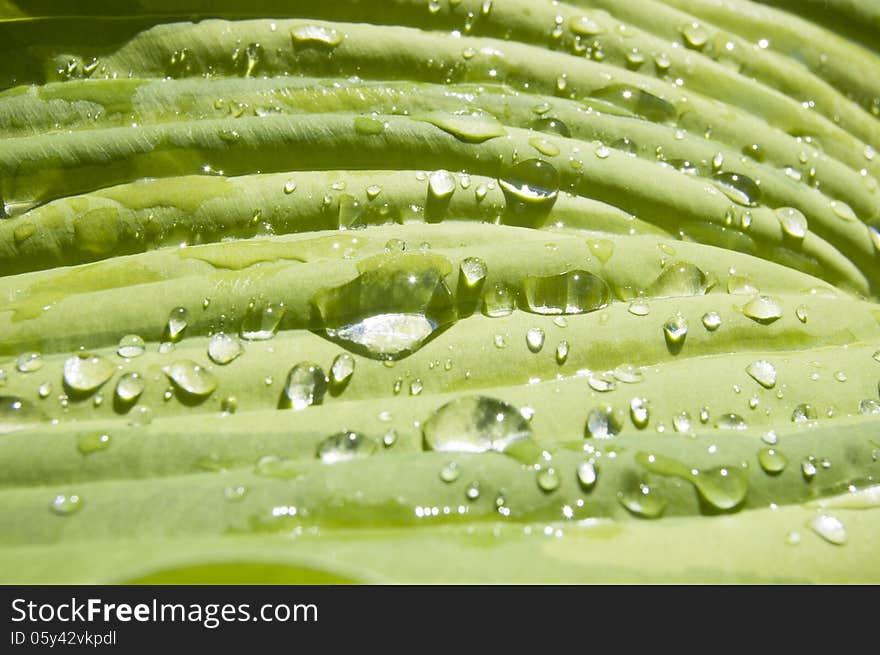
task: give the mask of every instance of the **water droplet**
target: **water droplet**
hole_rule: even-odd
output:
[[[334,48],[341,44],[345,37],[343,34],[332,28],[315,24],[299,25],[291,30],[291,35],[294,45],[315,47]]]
[[[9,432],[42,422],[47,419],[44,415],[35,405],[28,401],[16,396],[0,396],[0,434]]]
[[[527,159],[513,166],[498,181],[501,188],[514,211],[523,210],[531,206],[547,210],[556,202],[560,184],[559,175],[555,167],[547,162],[537,159]]]
[[[844,524],[837,518],[831,515],[825,514],[819,514],[809,522],[809,527],[817,534],[828,542],[835,545],[844,545],[847,541],[847,534]]]
[[[441,480],[447,483],[451,483],[457,480],[460,476],[460,471],[456,462],[450,462],[442,467],[439,475]]]
[[[679,353],[683,347],[688,330],[688,322],[684,316],[678,314],[669,318],[663,326],[663,332],[668,350],[673,354]]]
[[[648,399],[637,397],[630,400],[630,416],[634,426],[640,429],[644,429],[649,424],[649,404]]]
[[[137,400],[143,392],[145,387],[143,380],[139,374],[135,372],[129,372],[122,375],[116,385],[115,394],[119,401],[124,404],[129,404]]]
[[[619,381],[626,384],[636,384],[641,382],[644,378],[642,371],[634,366],[629,364],[621,364],[612,371],[615,378]]]
[[[817,414],[813,407],[809,404],[805,403],[796,406],[793,411],[791,418],[792,422],[803,422],[817,419]]]
[[[353,121],[353,126],[357,134],[364,136],[375,136],[383,133],[385,129],[385,124],[381,119],[370,116],[356,116]]]
[[[428,190],[431,198],[442,201],[446,201],[451,198],[455,190],[456,186],[454,177],[447,170],[437,170],[430,174],[428,181]]]
[[[647,316],[650,312],[650,307],[648,303],[642,300],[636,300],[631,303],[628,307],[628,312],[636,316]]]
[[[548,468],[539,470],[536,477],[537,484],[541,490],[548,493],[554,491],[559,488],[561,481],[555,470],[552,468]]]
[[[424,387],[420,378],[415,378],[410,384],[409,392],[411,396],[416,396],[422,393]]]
[[[460,264],[460,278],[468,288],[474,289],[484,282],[488,274],[488,268],[486,264],[482,259],[475,257],[469,257],[462,260]]]
[[[165,336],[169,341],[174,342],[178,341],[181,337],[183,332],[187,328],[189,319],[189,312],[183,307],[176,307],[170,312],[165,330]]]
[[[331,464],[371,456],[377,449],[377,444],[371,439],[359,433],[350,431],[343,431],[328,437],[321,442],[317,449],[317,456],[324,464]]]
[[[782,308],[780,302],[776,299],[772,297],[764,295],[759,295],[748,302],[742,309],[744,315],[758,323],[767,324],[771,323],[782,317]]]
[[[144,406],[133,408],[129,415],[129,425],[137,427],[138,426],[146,426],[151,424],[154,413],[150,407]]]
[[[581,270],[573,270],[560,274],[541,277],[537,276],[527,276],[523,282],[523,298],[522,309],[535,313],[547,315],[560,314],[578,314],[594,311],[608,305],[611,299],[611,291],[604,280],[589,272]]]
[[[657,518],[661,516],[665,510],[667,501],[663,498],[655,491],[645,484],[639,483],[636,487],[625,492],[619,492],[618,497],[623,507],[635,515],[642,518]]]
[[[231,362],[243,353],[243,348],[238,339],[230,335],[221,332],[217,332],[211,337],[208,346],[207,352],[210,359],[217,364],[224,365]]]
[[[467,499],[471,501],[476,501],[480,496],[479,483],[475,481],[470,484],[466,489],[465,494]]]
[[[558,365],[561,365],[565,363],[568,357],[569,351],[569,343],[565,340],[561,340],[557,345],[555,358]]]
[[[588,379],[588,384],[594,391],[602,393],[613,391],[616,387],[616,383],[604,375],[591,375]]]
[[[880,402],[873,399],[864,399],[859,402],[859,415],[880,415]]]
[[[751,207],[757,206],[761,199],[762,195],[760,186],[752,179],[742,174],[727,172],[718,172],[714,174],[713,179],[717,182],[719,187],[729,199],[738,204]]]
[[[241,502],[246,496],[248,492],[248,488],[242,485],[231,485],[224,488],[224,499],[230,502]]]
[[[531,427],[516,408],[500,400],[481,396],[456,399],[438,408],[422,426],[423,435],[426,448],[435,451],[480,453],[489,451],[504,452],[522,442],[533,440]]]
[[[691,47],[698,50],[703,48],[707,43],[709,39],[709,36],[705,29],[697,22],[693,22],[684,26],[681,31],[684,38],[685,43]]]
[[[145,342],[141,336],[134,334],[124,335],[119,341],[117,348],[117,353],[120,357],[127,358],[135,358],[144,354],[145,350]]]
[[[347,384],[354,372],[355,366],[355,360],[349,353],[342,353],[335,357],[331,366],[331,372],[330,381],[334,387],[342,387]]]
[[[78,494],[58,494],[53,499],[50,505],[51,512],[61,516],[69,516],[79,511],[83,507],[83,502]]]
[[[580,484],[585,490],[591,490],[596,484],[598,476],[598,471],[595,465],[591,462],[582,462],[577,469],[577,477]]]
[[[748,375],[765,388],[770,389],[774,387],[776,383],[777,375],[775,367],[769,362],[765,360],[758,360],[748,365],[745,369]]]
[[[483,295],[483,313],[489,317],[499,317],[506,316],[512,313],[515,307],[516,293],[509,287],[501,283],[496,283],[490,288],[486,289]]]
[[[717,467],[696,471],[690,478],[703,500],[715,508],[721,510],[731,510],[742,503],[748,493],[748,477],[744,469],[732,467]]]
[[[801,464],[801,469],[803,477],[808,481],[812,480],[818,472],[815,463],[814,458],[810,457],[803,460]]]
[[[796,316],[801,323],[806,323],[808,318],[807,312],[807,308],[805,305],[801,305],[796,308],[796,313],[795,311]]]
[[[758,453],[758,459],[761,466],[764,471],[770,474],[776,474],[780,473],[786,468],[788,460],[781,452],[773,448],[762,448]]]
[[[572,17],[569,22],[569,26],[572,32],[577,35],[589,37],[598,35],[606,32],[605,28],[589,16],[583,15]]]
[[[560,151],[559,147],[552,141],[544,137],[538,136],[529,138],[529,144],[541,154],[549,157],[553,157],[559,155]]]
[[[608,406],[594,407],[589,413],[586,423],[586,436],[601,439],[606,439],[614,437],[621,431],[622,427],[621,421],[612,407]]]
[[[20,372],[25,373],[34,372],[42,368],[43,364],[42,356],[36,352],[26,352],[19,356],[16,361],[16,369]]]
[[[191,360],[183,359],[175,362],[163,369],[166,375],[176,387],[180,391],[189,396],[197,398],[204,398],[211,394],[217,387],[217,379],[211,372]]]
[[[558,135],[567,138],[571,136],[570,130],[564,122],[556,118],[542,117],[532,122],[530,127],[534,130]]]
[[[382,443],[385,448],[389,448],[395,445],[398,439],[398,435],[397,431],[393,428],[389,428],[383,436]]]
[[[293,367],[289,373],[282,394],[280,406],[284,408],[291,408],[295,410],[301,410],[313,405],[321,404],[328,387],[328,379],[321,367],[311,362],[301,362]]]
[[[706,274],[699,268],[688,262],[677,261],[666,265],[652,284],[647,287],[646,292],[649,296],[660,297],[685,297],[705,294],[708,288],[708,280]]]
[[[96,390],[108,381],[116,370],[114,365],[107,360],[99,356],[90,355],[86,353],[80,353],[64,361],[63,372],[64,384],[71,390],[78,393],[89,393]]]
[[[45,381],[39,385],[38,390],[38,396],[43,399],[48,397],[52,392],[52,385],[50,381]]]
[[[502,124],[493,116],[484,112],[451,114],[445,112],[435,111],[426,115],[423,119],[460,140],[469,143],[480,143],[492,138],[506,135],[507,132]]]
[[[691,431],[692,424],[690,415],[686,411],[682,411],[674,416],[672,420],[674,430],[679,433],[687,433]]]
[[[796,209],[788,207],[783,207],[775,210],[775,214],[781,226],[784,233],[795,240],[803,240],[808,230],[808,222],[803,213]]]
[[[611,85],[592,94],[592,97],[599,99],[626,110],[653,122],[669,122],[677,119],[678,114],[674,106],[667,101],[641,89],[626,85]]]
[[[264,340],[271,339],[276,333],[286,311],[282,303],[267,303],[263,304],[251,301],[248,306],[240,328],[240,336],[247,340]]]
[[[289,195],[296,191],[297,185],[296,181],[292,179],[286,181],[283,187],[283,192],[285,195]]]
[[[744,430],[748,428],[748,424],[740,415],[732,413],[728,413],[721,415],[716,423],[716,428],[731,430]]]
[[[717,330],[722,325],[722,320],[719,314],[713,310],[703,315],[702,322],[706,330],[711,331]]]
[[[858,221],[858,217],[853,210],[847,203],[840,201],[832,201],[830,204],[833,212],[840,218],[846,221],[851,222]]]
[[[527,331],[526,340],[529,350],[534,353],[538,353],[543,347],[545,339],[545,334],[543,329],[539,328],[533,328]]]
[[[111,445],[112,439],[111,435],[105,432],[98,431],[81,434],[77,437],[77,449],[81,454],[86,455],[107,449]]]
[[[382,254],[361,262],[359,266],[360,274],[352,281],[337,287],[321,290],[311,300],[319,312],[325,326],[325,336],[373,359],[398,359],[415,351],[437,330],[457,320],[454,298],[443,279],[453,268],[448,260],[428,252]]]

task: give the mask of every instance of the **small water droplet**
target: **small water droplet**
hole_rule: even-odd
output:
[[[674,430],[679,433],[687,433],[691,431],[692,424],[690,415],[685,410],[673,416],[672,422]]]
[[[769,362],[765,360],[758,360],[748,365],[745,369],[748,375],[765,388],[770,389],[774,387],[776,383],[777,375],[775,367]]]
[[[709,36],[705,29],[697,22],[691,22],[684,26],[681,31],[684,38],[685,43],[691,47],[698,50],[702,49],[707,43],[709,39]]]
[[[577,469],[577,477],[580,484],[585,490],[591,490],[596,484],[598,476],[598,471],[595,465],[591,462],[582,462]]]
[[[297,187],[296,181],[292,179],[287,180],[283,186],[283,192],[285,195],[289,195],[296,191]]]
[[[837,518],[828,514],[819,514],[809,522],[809,527],[817,534],[829,543],[836,545],[844,545],[848,538],[844,524]]]
[[[680,314],[677,314],[667,319],[663,326],[663,332],[668,350],[673,354],[679,353],[683,347],[688,330],[688,322],[685,317]]]
[[[137,427],[138,426],[146,426],[151,424],[154,413],[150,407],[146,406],[139,406],[141,407],[136,407],[129,413],[129,425]]]
[[[77,438],[77,448],[80,453],[86,455],[107,449],[111,445],[112,439],[111,434],[101,431],[80,434]]]
[[[645,484],[639,483],[636,487],[625,492],[619,492],[618,497],[622,505],[633,514],[642,518],[657,518],[661,516],[665,510],[667,501],[663,498],[655,491]]]
[[[315,24],[299,25],[291,30],[291,35],[294,45],[329,48],[334,48],[341,44],[345,37],[343,34],[332,28]]]
[[[711,331],[717,330],[722,325],[722,320],[719,314],[713,310],[703,315],[702,322],[706,330]]]
[[[880,415],[880,402],[873,399],[864,399],[859,402],[859,415]]]
[[[569,21],[569,27],[574,34],[587,37],[595,36],[606,32],[605,28],[592,18],[586,15],[572,17]]]
[[[231,485],[224,488],[224,499],[229,502],[241,502],[247,496],[249,489],[243,485]]]
[[[335,387],[340,388],[346,385],[353,375],[355,368],[355,360],[352,355],[345,353],[341,353],[335,357],[331,365],[330,378],[331,384]]]
[[[498,182],[500,187],[507,197],[510,204],[515,209],[524,209],[530,206],[548,210],[556,201],[560,185],[559,174],[555,167],[547,162],[537,159],[529,159],[512,166]]]
[[[393,428],[389,428],[383,436],[382,443],[385,448],[389,448],[395,445],[398,439],[398,435],[397,431]]]
[[[647,316],[650,312],[650,306],[646,301],[642,300],[636,300],[631,303],[628,307],[628,312],[636,316]]]
[[[135,358],[144,354],[145,350],[145,342],[141,336],[134,334],[124,335],[119,341],[117,348],[117,353],[120,357],[127,358]]]
[[[26,352],[19,356],[16,361],[16,368],[19,372],[26,373],[34,372],[41,369],[43,366],[43,360],[41,355],[36,352]]]
[[[561,481],[556,471],[552,468],[546,468],[538,471],[536,478],[537,484],[541,490],[548,493],[556,490],[560,485]]]
[[[858,217],[853,210],[847,203],[840,201],[831,201],[830,205],[834,213],[840,218],[846,221],[851,222],[858,221]]]
[[[515,308],[516,294],[510,287],[501,283],[496,283],[486,290],[483,295],[483,312],[486,316],[495,318],[510,315]]]
[[[804,403],[796,406],[793,411],[791,418],[792,422],[803,422],[817,419],[817,415],[815,409],[810,404]]]
[[[761,466],[764,471],[770,474],[776,474],[780,473],[786,468],[788,460],[781,452],[773,448],[762,448],[758,453],[758,459]]]
[[[539,328],[533,328],[527,331],[526,340],[529,350],[534,353],[540,352],[543,347],[545,339],[545,333],[543,329]]]
[[[803,240],[808,230],[808,222],[803,213],[796,209],[789,207],[783,207],[775,210],[775,214],[779,222],[784,233],[793,239],[798,240]]]
[[[771,296],[759,295],[748,302],[742,309],[744,315],[758,323],[767,324],[771,323],[782,317],[782,308],[780,302]]]
[[[482,259],[475,257],[467,257],[460,262],[460,279],[463,281],[467,288],[474,289],[484,282],[488,274],[488,268],[486,264]]]
[[[456,462],[449,462],[441,468],[439,476],[442,481],[447,483],[451,483],[457,480],[460,476],[460,471]]]
[[[376,451],[377,445],[373,440],[359,433],[350,431],[342,431],[326,438],[319,445],[317,451],[318,458],[325,464],[332,464],[370,456]]]
[[[558,119],[549,117],[541,117],[532,122],[530,127],[534,130],[558,135],[567,138],[571,136],[570,130],[564,122]]]
[[[466,489],[465,494],[467,499],[471,501],[477,500],[480,496],[480,492],[479,483],[475,481],[470,484]]]
[[[428,190],[431,198],[435,200],[446,201],[450,199],[455,191],[456,185],[454,177],[447,171],[442,169],[432,172],[428,179]]]
[[[420,395],[424,387],[421,379],[417,378],[412,380],[410,384],[409,392],[411,396],[415,396]]]
[[[717,183],[722,192],[731,200],[737,204],[750,207],[754,207],[758,205],[762,196],[761,188],[757,182],[747,176],[737,173],[725,172],[721,171],[714,174],[713,178]]]
[[[178,341],[181,337],[183,332],[187,328],[189,319],[189,311],[180,306],[175,308],[170,312],[165,330],[165,336],[169,341],[174,342]]]
[[[649,402],[646,398],[637,397],[630,400],[630,416],[634,426],[641,430],[648,426],[650,413],[649,408]]]
[[[50,505],[51,512],[61,516],[69,516],[81,510],[83,502],[78,494],[58,494],[53,499]]]
[[[302,410],[312,405],[321,404],[328,387],[328,379],[321,367],[311,362],[301,362],[293,367],[288,374],[283,391],[280,406],[284,408],[290,408],[294,410]]]
[[[460,140],[469,143],[480,143],[493,138],[506,135],[507,131],[501,123],[493,116],[484,112],[451,114],[446,112],[435,111],[428,114],[423,119]]]
[[[815,462],[814,458],[808,457],[801,462],[801,469],[803,477],[808,481],[812,480],[818,472]]]
[[[688,262],[676,261],[666,265],[656,279],[647,287],[646,292],[650,297],[686,297],[706,294],[709,284],[708,276],[699,268]]]
[[[242,354],[244,350],[238,339],[222,332],[218,332],[211,336],[208,346],[207,353],[210,359],[217,364],[224,365],[230,363]]]
[[[122,375],[117,383],[115,391],[116,398],[124,405],[132,403],[138,399],[143,392],[145,387],[143,380],[138,372],[129,372]]]
[[[286,311],[283,303],[259,303],[252,301],[248,306],[240,328],[240,336],[247,340],[265,340],[273,338]]]
[[[585,436],[600,439],[606,439],[614,437],[621,431],[622,427],[621,421],[612,407],[608,406],[594,407],[589,413],[585,426],[586,430]]]
[[[504,452],[521,442],[532,441],[532,431],[530,425],[514,407],[497,399],[481,396],[456,399],[438,408],[422,426],[423,437],[426,448],[434,451],[479,453],[491,451]]]
[[[611,298],[611,292],[606,282],[592,273],[581,270],[573,270],[558,275],[542,276],[527,276],[523,282],[523,294],[521,306],[524,310],[539,314],[549,315],[560,314],[578,314],[594,311],[609,305]]]
[[[801,323],[806,323],[808,318],[808,314],[807,313],[808,309],[805,305],[801,305],[796,308],[796,313],[795,311],[796,316]]]
[[[569,343],[565,340],[561,340],[557,345],[555,358],[558,365],[561,365],[565,363],[568,357],[569,351]]]
[[[720,429],[735,430],[744,430],[748,428],[748,424],[740,415],[732,413],[728,413],[720,416],[715,426]]]
[[[612,391],[616,389],[616,383],[605,375],[591,375],[588,379],[588,384],[594,391],[602,393]]]

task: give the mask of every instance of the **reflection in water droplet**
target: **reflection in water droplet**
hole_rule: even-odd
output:
[[[317,451],[318,458],[325,464],[331,464],[371,456],[377,449],[377,444],[371,439],[359,433],[350,431],[342,431],[326,438],[319,445]]]
[[[213,335],[210,339],[207,352],[210,359],[217,364],[224,365],[231,362],[243,353],[243,348],[238,339],[230,335],[220,332]]]
[[[817,534],[828,542],[835,545],[844,545],[848,538],[844,524],[837,518],[831,515],[822,513],[816,516],[809,523],[809,527]]]
[[[80,353],[65,360],[63,368],[63,377],[65,385],[71,390],[78,393],[89,393],[96,390],[108,381],[116,370],[114,364],[99,356],[90,355],[86,353]]]
[[[601,406],[592,409],[589,413],[586,423],[586,432],[585,436],[601,439],[606,439],[614,437],[621,431],[622,427],[621,421],[611,406]]]
[[[293,367],[288,374],[282,394],[280,408],[290,408],[294,410],[302,410],[312,405],[321,405],[328,386],[328,379],[323,370],[319,365],[309,362],[301,362]]]
[[[517,442],[532,442],[532,431],[530,425],[514,407],[502,401],[492,398],[479,396],[456,399],[438,408],[422,426],[425,447],[430,450],[448,452],[463,452],[480,453],[489,451],[504,452],[514,447],[522,448]]]
[[[535,313],[547,315],[560,314],[578,314],[594,311],[608,305],[611,299],[611,292],[606,282],[592,273],[581,270],[574,270],[556,275],[543,276],[527,276],[523,282],[523,293],[520,304],[522,309]]]
[[[471,501],[477,500],[480,496],[480,492],[479,483],[475,481],[470,484],[466,489],[465,494],[467,499]]]
[[[135,358],[144,354],[145,350],[145,342],[141,336],[134,334],[124,335],[119,341],[117,348],[117,353],[120,357],[127,358]]]

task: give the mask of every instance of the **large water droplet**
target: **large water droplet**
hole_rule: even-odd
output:
[[[585,427],[587,437],[606,439],[616,436],[622,430],[622,424],[617,414],[613,408],[609,406],[601,406],[594,408],[589,412]]]
[[[805,236],[808,230],[808,222],[803,213],[796,209],[788,207],[783,207],[775,210],[775,214],[779,222],[784,233],[793,239],[798,240],[802,240]]]
[[[745,369],[748,375],[765,388],[770,389],[775,386],[777,378],[777,373],[775,367],[769,362],[765,360],[758,360],[748,365]]]
[[[668,122],[677,120],[678,114],[674,106],[667,101],[646,91],[627,85],[615,84],[596,91],[591,96],[654,122]]]
[[[437,170],[430,174],[428,181],[428,185],[429,199],[444,201],[449,200],[455,191],[456,185],[454,177],[447,170]]]
[[[110,447],[112,441],[112,437],[109,433],[101,431],[95,431],[78,435],[77,440],[77,448],[80,453],[86,455],[104,450]]]
[[[818,535],[830,543],[836,545],[844,545],[848,538],[844,524],[837,518],[831,515],[822,513],[816,516],[809,523],[809,527]]]
[[[302,46],[329,48],[334,48],[341,44],[344,39],[344,35],[333,28],[316,24],[299,25],[291,30],[291,37],[295,45]]]
[[[240,334],[243,339],[252,340],[265,340],[270,339],[274,336],[285,313],[285,309],[282,303],[263,303],[250,302],[240,328]]]
[[[676,314],[668,319],[663,326],[663,330],[664,336],[668,350],[673,354],[679,353],[683,347],[688,331],[688,322],[686,318],[680,314]]]
[[[506,135],[507,133],[503,125],[493,116],[484,112],[466,113],[451,113],[436,111],[428,114],[422,119],[445,131],[460,140],[469,143],[480,143],[492,138]]]
[[[757,206],[761,199],[762,193],[760,186],[752,179],[742,174],[726,172],[718,172],[713,177],[719,187],[729,199],[738,204],[751,207]]]
[[[291,408],[295,410],[301,410],[313,405],[321,404],[328,387],[328,379],[323,370],[319,365],[309,362],[301,362],[293,367],[289,373],[283,390],[280,404],[280,408]]]
[[[447,483],[451,483],[457,480],[460,476],[460,471],[456,462],[449,462],[441,468],[439,476],[442,481]]]
[[[605,28],[592,18],[586,15],[572,17],[569,21],[569,27],[575,35],[588,37],[595,36],[606,32]]]
[[[480,453],[490,451],[505,452],[512,448],[517,447],[519,442],[532,442],[532,428],[516,408],[502,401],[490,397],[477,396],[456,399],[438,408],[422,426],[425,448],[436,451]]]
[[[377,445],[375,441],[359,433],[350,431],[342,431],[326,438],[318,445],[317,455],[323,463],[330,464],[371,456],[377,449]]]
[[[81,497],[77,494],[59,494],[54,497],[50,505],[51,512],[61,516],[68,516],[77,512],[82,508],[83,504]]]
[[[567,138],[571,136],[570,130],[564,122],[556,118],[542,117],[532,122],[530,126],[534,130],[558,135]]]
[[[359,265],[360,275],[347,284],[317,292],[312,300],[322,319],[327,337],[374,359],[398,359],[415,351],[437,330],[453,323],[457,318],[454,299],[443,278],[451,271],[451,264],[444,258],[428,253],[404,253],[397,252],[372,257]]]
[[[17,396],[0,396],[0,434],[20,429],[43,422],[48,418],[34,405],[30,402]]]
[[[516,294],[510,287],[502,283],[497,283],[486,289],[483,295],[483,313],[487,316],[495,318],[509,315],[513,312],[516,302]]]
[[[189,319],[189,312],[183,307],[176,307],[170,312],[165,330],[165,336],[169,341],[174,342],[178,341],[181,337],[183,332],[187,328]]]
[[[782,308],[780,302],[771,296],[759,295],[744,305],[742,310],[744,315],[757,322],[764,324],[768,324],[773,322],[782,317]]]
[[[44,363],[40,353],[34,352],[25,352],[16,359],[16,368],[19,372],[26,373],[34,372],[42,368]]]
[[[556,201],[560,185],[559,173],[554,166],[547,162],[537,159],[529,159],[518,163],[507,170],[498,182],[507,199],[509,208],[515,213],[521,213],[533,208],[546,212],[551,208]]]
[[[542,276],[527,276],[523,282],[522,309],[535,313],[547,315],[560,314],[578,314],[594,311],[608,305],[611,299],[611,292],[606,282],[601,278],[589,272],[581,270],[572,270],[558,275]]]
[[[559,488],[561,481],[554,468],[547,468],[546,469],[542,469],[537,472],[536,480],[539,487],[542,491],[549,493],[554,491]]]
[[[770,474],[776,474],[780,473],[786,468],[788,460],[781,452],[773,448],[762,448],[758,453],[758,459],[761,466],[764,471]]]
[[[66,360],[63,367],[63,377],[65,385],[75,393],[89,393],[96,390],[108,381],[116,370],[114,364],[99,356],[90,355],[86,353],[81,353]]]
[[[708,287],[708,280],[706,274],[696,266],[688,262],[676,261],[665,266],[654,282],[646,288],[646,293],[651,296],[662,297],[685,297],[705,294]]]
[[[117,348],[117,353],[120,357],[127,358],[135,358],[144,354],[145,350],[145,342],[141,336],[134,334],[124,335],[119,341]]]
[[[216,377],[208,370],[191,360],[183,359],[175,362],[164,369],[166,376],[170,379],[177,389],[187,396],[198,399],[202,399],[214,392],[218,383]]]
[[[207,352],[210,359],[217,364],[224,365],[231,362],[243,353],[243,348],[238,339],[230,335],[220,332],[213,335],[210,339]]]
[[[143,392],[145,387],[144,382],[140,375],[135,372],[129,372],[122,375],[117,383],[115,391],[116,398],[124,405],[132,403],[138,399]]]
[[[719,314],[713,310],[703,315],[702,322],[706,330],[711,331],[717,330],[722,325],[722,320]]]
[[[654,490],[645,484],[640,483],[632,489],[623,492],[619,492],[618,497],[622,505],[633,514],[639,517],[652,519],[660,517],[663,513],[668,502]]]

